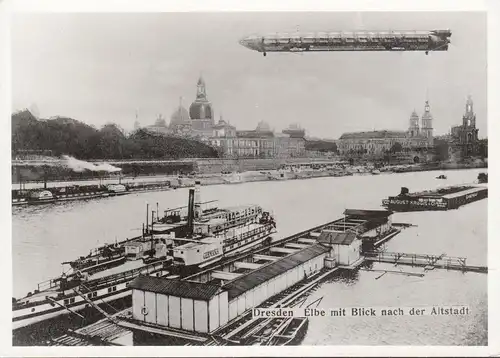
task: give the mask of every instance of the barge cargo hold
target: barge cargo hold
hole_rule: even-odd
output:
[[[470,186],[458,186],[441,188],[436,190],[410,193],[407,188],[403,187],[400,194],[396,196],[392,196],[382,201],[382,205],[388,209],[394,211],[402,212],[413,211],[431,211],[456,209],[472,202],[487,198],[488,194],[488,187],[468,185]]]

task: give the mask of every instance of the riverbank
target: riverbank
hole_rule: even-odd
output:
[[[49,188],[75,186],[103,185],[107,185],[120,183],[126,185],[133,186],[142,185],[149,185],[153,186],[158,183],[169,183],[169,187],[173,189],[193,186],[195,181],[199,181],[204,186],[211,185],[238,184],[250,182],[276,181],[293,180],[301,180],[326,177],[338,177],[354,175],[377,175],[392,174],[414,172],[460,170],[478,169],[483,168],[487,171],[487,165],[470,163],[468,164],[443,163],[436,165],[418,165],[396,166],[388,166],[376,169],[371,166],[345,166],[328,169],[324,168],[313,170],[303,170],[290,168],[279,170],[235,172],[223,174],[221,173],[202,173],[183,176],[181,175],[173,175],[167,176],[161,175],[155,176],[121,177],[114,176],[105,178],[81,180],[61,181],[51,181],[46,183],[46,187]],[[23,188],[28,190],[33,189],[40,189],[44,187],[45,183],[41,182],[34,182],[32,183],[23,183]],[[13,183],[12,190],[19,190],[18,184]]]

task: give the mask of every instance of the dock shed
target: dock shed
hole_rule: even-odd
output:
[[[348,231],[342,232],[329,230],[323,230],[318,239],[318,242],[324,245],[331,247],[331,251],[329,256],[334,258],[338,265],[343,265],[348,266],[359,260],[361,257],[361,248],[362,242],[353,231]]]
[[[270,263],[235,279],[225,284],[222,288],[227,291],[229,304],[229,320],[233,319],[247,310],[257,306],[271,297],[287,289],[306,277],[320,270],[324,267],[324,259],[330,248],[317,244]]]
[[[138,276],[129,286],[132,290],[133,319],[175,329],[201,333],[211,333],[237,317],[247,310],[257,306],[273,296],[285,290],[305,278],[322,269],[325,265],[324,260],[331,247],[316,244],[257,268],[232,280],[223,285],[146,276]]]
[[[176,280],[147,276],[139,276],[128,286],[132,289],[133,311],[133,318],[137,320],[192,332],[209,333],[228,322],[228,293],[218,285],[203,283]]]
[[[359,230],[363,237],[374,237],[385,233],[391,230],[392,226],[392,218],[393,212],[388,210],[371,210],[349,209],[345,209],[344,214],[348,219],[348,220],[360,222],[361,225]]]

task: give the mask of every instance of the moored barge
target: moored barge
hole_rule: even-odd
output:
[[[382,205],[388,209],[394,211],[404,212],[411,211],[432,211],[456,209],[472,202],[487,198],[488,194],[488,190],[486,187],[469,185],[455,186],[440,188],[435,190],[410,193],[407,187],[401,188],[401,193],[396,196],[392,196],[382,201]]]

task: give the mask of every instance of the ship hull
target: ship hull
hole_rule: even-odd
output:
[[[54,299],[57,303],[46,300],[39,303],[30,303],[25,306],[17,309],[13,309],[13,316],[12,321],[14,330],[24,327],[59,316],[70,314],[69,309],[75,313],[91,305],[84,298],[74,292],[74,290],[66,290],[62,296]],[[157,263],[150,266],[151,270],[144,267],[125,278],[123,277],[124,273],[118,274],[118,278],[106,277],[100,278],[105,282],[90,288],[85,283],[75,287],[79,290],[86,290],[82,293],[95,304],[98,305],[120,299],[131,295],[131,291],[127,285],[140,274],[151,274],[162,275],[163,267],[163,263]],[[48,292],[46,296],[51,296]]]
[[[253,240],[247,243],[237,247],[229,251],[226,251],[221,255],[208,260],[201,263],[178,265],[169,268],[170,271],[183,277],[191,275],[201,270],[207,269],[214,265],[219,264],[222,260],[230,258],[236,255],[244,252],[249,251],[256,247],[263,245],[266,245],[272,242],[272,235],[276,232],[272,232],[259,235]]]
[[[443,196],[438,198],[442,201],[437,201],[433,198],[415,196],[411,198],[403,197],[390,197],[382,201],[382,205],[388,209],[394,211],[402,212],[421,211],[440,211],[456,209],[464,205],[487,198],[488,194],[487,188],[476,188],[472,190],[464,191],[462,193],[458,193],[452,197]]]
[[[55,318],[56,317],[70,314],[70,312],[64,308],[55,304],[53,306],[49,303],[43,303],[43,304],[32,307],[19,310],[13,312],[13,316],[12,328],[15,330],[43,321]],[[97,305],[120,299],[125,297],[131,295],[131,290],[125,286],[129,283],[128,282],[117,285],[116,291],[109,293],[108,288],[104,288],[98,291],[98,296],[95,302]],[[74,303],[66,305],[72,312],[78,312],[90,305],[82,298],[77,296]],[[31,311],[32,308],[36,308],[34,312]]]

